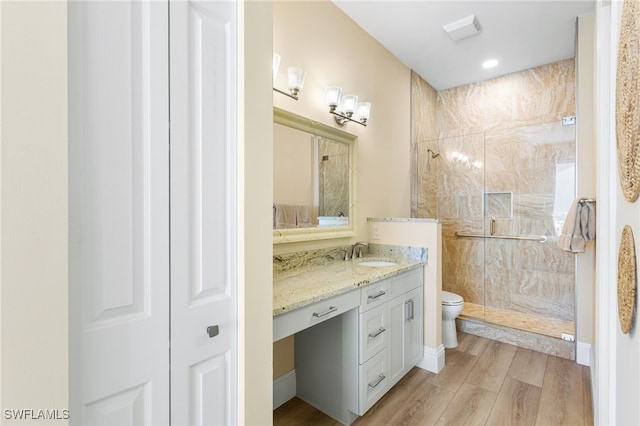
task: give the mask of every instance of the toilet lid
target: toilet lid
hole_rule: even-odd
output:
[[[463,299],[460,295],[453,293],[445,291],[442,291],[442,304],[451,306],[452,305],[459,305],[464,303]]]

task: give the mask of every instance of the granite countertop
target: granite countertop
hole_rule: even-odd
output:
[[[364,255],[363,257],[352,260],[334,260],[321,264],[303,265],[283,271],[274,270],[273,281],[273,317],[302,307],[367,285],[412,269],[425,263],[427,259],[416,259],[390,256],[370,255]],[[359,266],[359,263],[367,260],[378,260],[395,261],[397,265],[381,267]]]

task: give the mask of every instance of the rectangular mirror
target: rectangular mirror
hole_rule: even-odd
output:
[[[274,243],[280,243],[355,236],[353,222],[356,207],[355,186],[355,152],[356,136],[343,131],[278,108],[274,107],[274,192],[273,215]]]

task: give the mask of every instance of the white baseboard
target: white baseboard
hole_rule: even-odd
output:
[[[577,342],[576,347],[576,361],[578,364],[591,367],[592,363],[592,349],[590,344],[579,342]]]
[[[296,378],[295,369],[294,369],[273,380],[273,408],[274,410],[292,398],[296,395]]]
[[[438,373],[444,368],[445,364],[445,350],[443,345],[440,345],[438,348],[424,347],[424,356],[422,360],[416,365],[421,368],[434,373]]]

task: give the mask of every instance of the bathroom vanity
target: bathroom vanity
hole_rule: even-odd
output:
[[[273,328],[274,342],[295,333],[295,365],[297,388],[297,396],[344,424],[349,424],[362,415],[411,369],[423,356],[422,332],[423,316],[423,266],[426,260],[426,250],[422,259],[395,257],[367,257],[345,261],[336,260],[292,268],[285,271],[274,271],[274,313]]]

